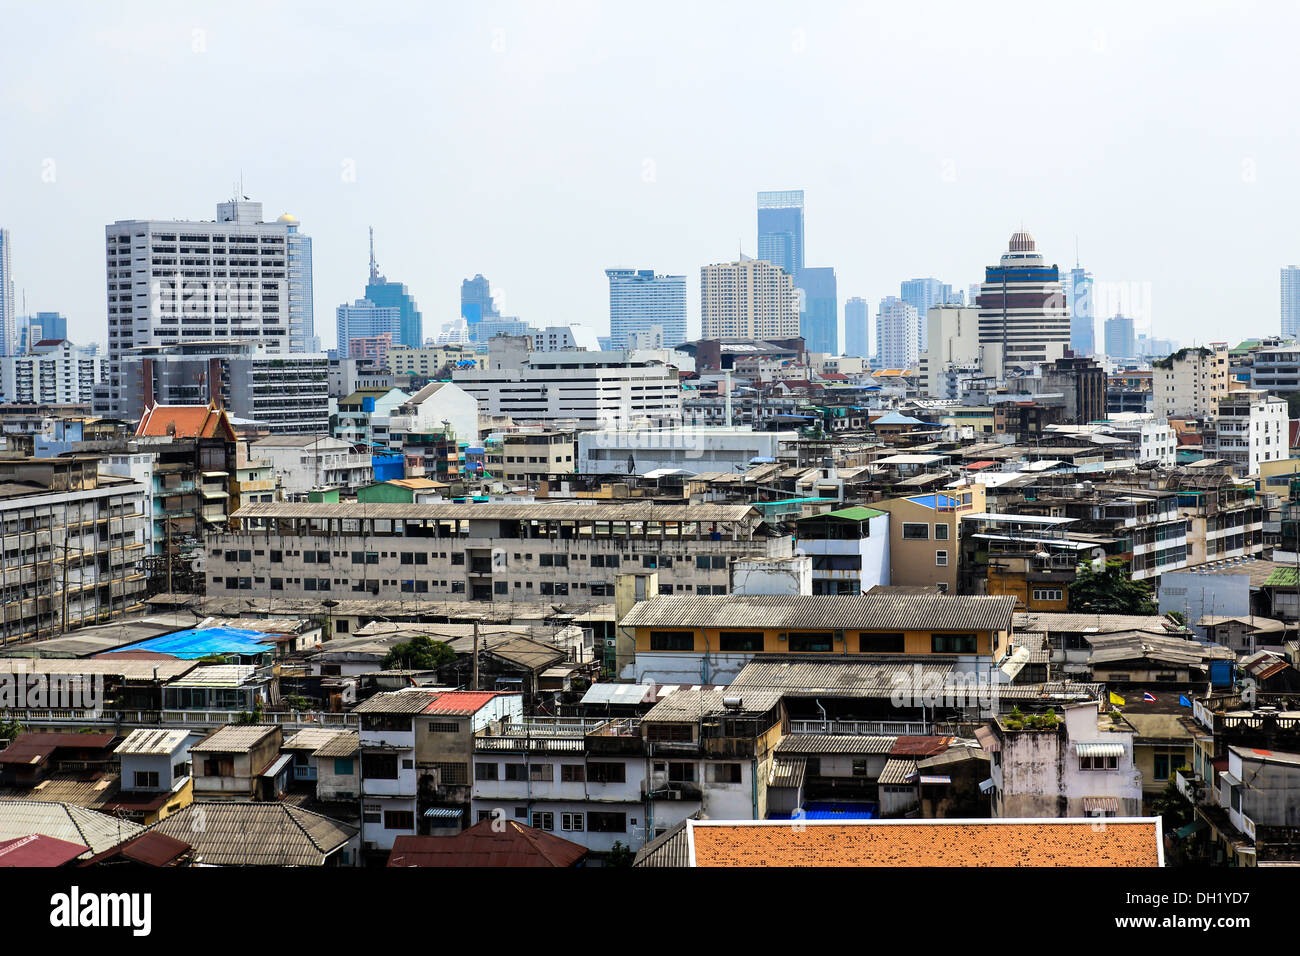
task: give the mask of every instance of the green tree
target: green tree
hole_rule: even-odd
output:
[[[629,846],[616,839],[605,859],[605,866],[625,868],[633,865],[635,855]]]
[[[1157,607],[1152,598],[1152,586],[1131,579],[1122,560],[1109,560],[1104,571],[1097,572],[1086,566],[1081,566],[1077,578],[1070,588],[1070,611],[1078,613],[1151,614],[1157,613]]]
[[[384,658],[383,669],[434,670],[454,660],[456,655],[450,646],[443,642],[434,640],[426,636],[416,636],[409,641],[395,644]]]

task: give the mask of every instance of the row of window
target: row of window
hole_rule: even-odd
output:
[[[538,763],[530,764],[511,762],[500,764],[492,762],[475,763],[475,779],[481,781],[554,782],[554,763]],[[561,782],[626,783],[626,765],[621,762],[593,762],[586,764],[560,764]]]
[[[833,652],[836,633],[828,631],[784,634],[787,649],[793,653]],[[858,635],[858,651],[865,653],[904,653],[906,641],[903,632],[863,632]],[[764,634],[760,632],[724,631],[719,633],[717,650],[721,652],[746,653],[761,653],[764,649]],[[978,639],[975,633],[931,634],[931,653],[974,654],[978,652]],[[696,645],[695,633],[691,631],[650,631],[650,650],[655,651],[695,651]]]

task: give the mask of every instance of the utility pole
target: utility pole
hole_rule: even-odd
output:
[[[169,595],[173,593],[172,565],[171,534],[170,515],[165,516],[165,539],[164,544],[166,560],[166,569],[167,591]]]
[[[61,634],[67,634],[68,602],[68,548],[67,529],[65,528],[63,547],[62,593]]]
[[[473,649],[471,690],[479,690],[479,623],[477,620],[473,622]]]

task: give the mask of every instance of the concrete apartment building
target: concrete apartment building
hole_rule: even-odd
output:
[[[485,443],[485,468],[493,477],[509,482],[516,482],[532,485],[563,478],[575,473],[578,456],[577,438],[573,431],[541,428],[525,428],[517,431],[497,433],[489,437]]]
[[[269,461],[274,478],[285,497],[302,497],[311,491],[323,489],[339,489],[354,490],[371,483],[373,476],[372,456],[367,452],[359,452],[353,444],[325,434],[289,434],[268,437],[251,444],[249,451],[257,459]]]
[[[789,431],[756,431],[748,427],[704,427],[621,429],[596,429],[579,432],[577,438],[578,448],[577,469],[580,474],[631,474],[642,475],[662,469],[681,469],[694,474],[743,470],[757,459],[770,460],[778,456],[783,444],[797,441],[798,433]]]
[[[1217,402],[1216,414],[1206,422],[1202,438],[1203,450],[1206,458],[1219,458],[1230,462],[1234,474],[1239,477],[1260,475],[1261,464],[1289,458],[1288,407],[1285,400],[1258,390],[1241,390],[1221,397]]]
[[[453,382],[478,401],[480,413],[489,416],[509,416],[517,423],[570,423],[577,427],[630,427],[640,423],[681,422],[682,408],[677,368],[669,364],[675,353],[664,351],[637,352],[633,351],[605,352],[582,351],[532,352],[528,336],[499,336],[490,341],[488,369],[456,369],[452,376]]]
[[[269,353],[278,354],[304,348],[314,335],[310,327],[292,328],[291,315],[310,323],[310,253],[295,256],[291,241],[300,247],[307,237],[297,232],[297,222],[287,215],[274,222],[264,222],[262,203],[233,200],[217,204],[216,221],[120,220],[105,227],[108,324],[109,387],[100,391],[114,409],[127,384],[117,364],[129,349],[153,346],[172,346],[194,341],[237,340],[260,344]]]
[[[103,378],[107,368],[107,360],[94,349],[79,347],[68,341],[47,341],[36,342],[25,355],[0,357],[0,397],[4,401],[39,405],[93,402],[95,385]]]
[[[394,346],[387,353],[388,367],[394,375],[407,375],[417,378],[436,378],[444,369],[462,367],[485,368],[487,364],[487,355],[465,346],[447,345],[435,347],[411,348]]]
[[[894,585],[937,586],[946,593],[956,594],[958,581],[959,528],[963,517],[985,512],[985,487],[979,483],[941,493],[911,496],[872,503],[875,508],[889,513],[889,583]]]
[[[675,505],[537,502],[517,504],[431,502],[420,504],[255,504],[238,512],[239,529],[207,539],[210,593],[254,598],[315,591],[323,599],[361,595],[395,601],[425,601],[441,598],[504,602],[614,597],[615,576],[622,570],[656,570],[659,594],[727,594],[731,589],[731,563],[741,558],[790,556],[791,539],[773,532],[749,505]],[[226,553],[248,552],[252,561],[228,561]]]
[[[734,340],[797,337],[801,335],[799,298],[793,275],[770,262],[742,257],[739,261],[702,266],[701,271],[701,295],[702,339]]]
[[[1155,415],[1159,418],[1166,419],[1172,416],[1202,418],[1215,414],[1219,400],[1228,394],[1228,379],[1229,363],[1228,348],[1225,343],[1212,343],[1209,347],[1185,348],[1165,358],[1153,360],[1152,390]]]

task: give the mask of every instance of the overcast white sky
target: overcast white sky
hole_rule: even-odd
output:
[[[0,24],[0,224],[12,230],[14,280],[29,309],[66,312],[74,339],[106,341],[103,226],[117,218],[211,218],[239,175],[270,218],[289,210],[314,240],[316,334],[334,344],[334,307],[364,293],[368,226],[374,224],[382,271],[413,289],[430,334],[458,314],[460,280],[482,271],[504,295],[504,310],[534,324],[608,325],[606,267],[619,265],[687,274],[692,334],[699,328],[699,266],[755,251],[755,190],[805,188],[807,264],[836,267],[840,299],[897,294],[900,279],[933,274],[964,289],[999,257],[1011,232],[1024,224],[1050,261],[1072,266],[1077,235],[1082,262],[1101,282],[1136,283],[1157,335],[1204,341],[1278,330],[1278,267],[1299,260],[1296,5],[1275,3],[921,3],[660,2],[76,4],[3,0]]]

